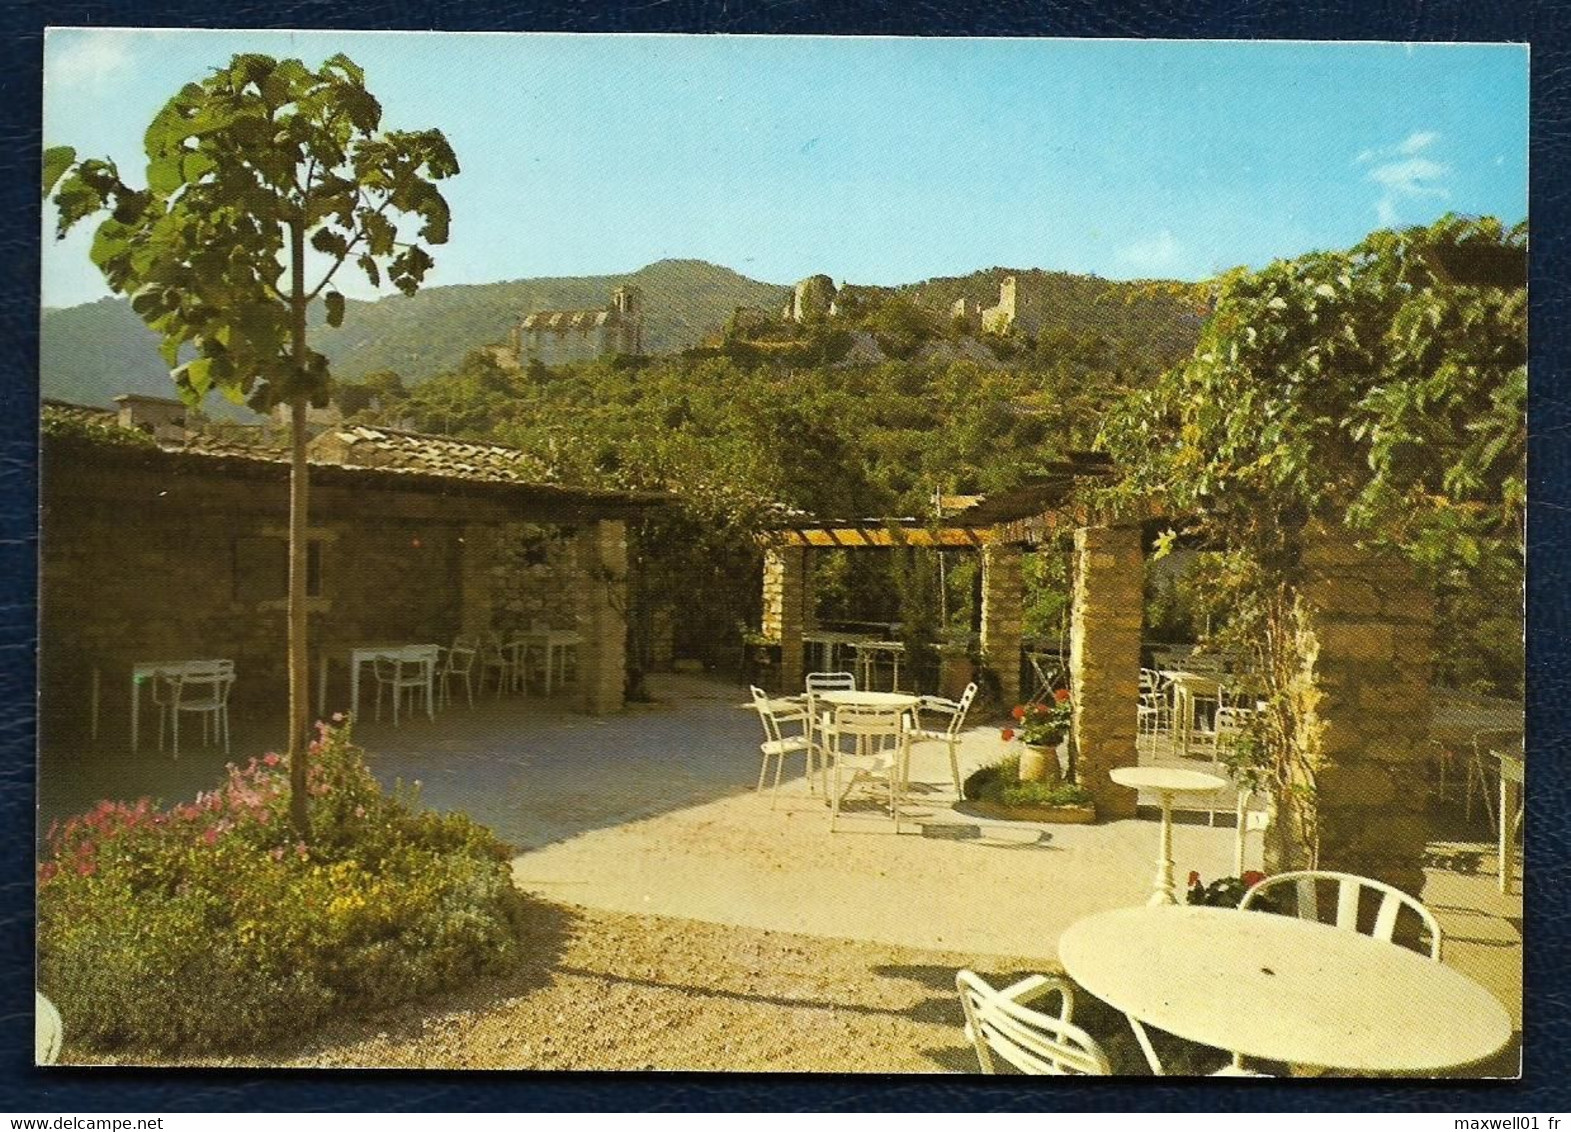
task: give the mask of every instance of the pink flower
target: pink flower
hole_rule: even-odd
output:
[[[344,721],[345,717],[344,713],[340,712],[334,712],[331,718],[334,723],[341,723]]]
[[[97,869],[96,862],[89,860],[83,860],[78,862],[76,869],[77,874],[84,877],[91,877],[96,873]]]
[[[216,845],[220,833],[216,827],[211,827],[204,831],[202,838],[206,845],[211,846]]]
[[[54,878],[58,871],[58,866],[53,862],[45,862],[39,867],[38,876],[39,883],[45,883]]]
[[[298,858],[302,860],[307,859],[308,855],[308,850],[305,842],[297,842],[296,849],[296,854]]]
[[[366,811],[364,806],[357,805],[354,810],[354,817],[362,819],[366,817]]]
[[[275,861],[282,861],[286,852],[282,846],[278,846],[271,850],[269,856]]]
[[[270,768],[278,766],[282,761],[281,756],[276,753],[271,752],[263,756],[262,761],[263,765]]]

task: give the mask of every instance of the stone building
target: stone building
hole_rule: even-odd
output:
[[[831,277],[818,273],[797,283],[790,301],[782,311],[782,318],[800,324],[820,321],[836,313],[835,305],[837,290]]]
[[[589,490],[540,482],[540,467],[526,452],[440,437],[359,427],[323,434],[312,446],[308,573],[313,690],[329,713],[347,704],[347,650],[369,642],[450,643],[456,635],[541,627],[576,630],[581,636],[577,693],[582,710],[601,714],[621,708],[626,674],[626,523],[663,499],[655,494]],[[100,410],[46,404],[45,417],[73,418],[94,427],[47,430],[42,454],[40,717],[45,734],[84,727],[97,694],[105,735],[124,737],[132,663],[152,658],[229,657],[237,665],[236,706],[276,704],[286,695],[287,456],[280,452],[196,437],[181,444],[115,437],[115,416]]]
[[[624,285],[613,290],[610,305],[601,309],[540,311],[527,315],[515,330],[514,353],[520,366],[535,360],[547,366],[620,355],[642,355],[645,351],[643,298],[641,288]]]

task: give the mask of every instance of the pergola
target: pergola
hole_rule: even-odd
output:
[[[1107,483],[1116,473],[1108,459],[1095,454],[1076,454],[1037,479],[930,523],[911,518],[830,521],[795,515],[764,534],[763,635],[780,643],[782,681],[790,687],[804,678],[803,632],[813,630],[808,558],[817,550],[910,547],[977,550],[982,564],[981,652],[997,675],[1005,704],[1018,701],[1026,551],[1072,531],[1074,547],[1069,666],[1077,767],[1102,819],[1134,817],[1136,794],[1111,782],[1110,770],[1136,764],[1137,711],[1144,590],[1142,523],[1159,515],[1149,508],[1115,516],[1098,514],[1087,505],[1079,488]],[[1316,829],[1312,847],[1284,819],[1272,835],[1282,859],[1373,876],[1416,893],[1421,890],[1423,849],[1429,833],[1425,807],[1433,622],[1433,599],[1405,561],[1362,546],[1342,526],[1314,523],[1304,533],[1299,654],[1306,659],[1291,692],[1304,765],[1315,769],[1306,785]]]

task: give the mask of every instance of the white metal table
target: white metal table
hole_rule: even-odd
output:
[[[841,650],[867,639],[865,635],[856,633],[817,630],[802,633],[803,646],[813,645],[818,653],[818,671],[837,671]]]
[[[1220,699],[1221,681],[1216,677],[1184,670],[1159,670],[1159,675],[1171,683],[1174,697],[1173,711],[1175,737],[1180,755],[1187,758],[1195,729],[1196,701],[1201,698]]]
[[[1154,889],[1149,904],[1177,904],[1172,847],[1172,807],[1174,795],[1180,793],[1213,793],[1227,787],[1227,782],[1217,776],[1187,769],[1150,766],[1113,768],[1109,777],[1117,784],[1136,789],[1156,792],[1161,796],[1162,816]]]
[[[351,696],[351,714],[354,719],[359,720],[358,706],[361,668],[363,664],[374,662],[379,656],[405,661],[415,660],[423,663],[427,687],[428,715],[433,715],[435,667],[441,646],[433,644],[418,644],[388,645],[384,644],[356,648],[351,650],[349,657]]]
[[[891,690],[898,689],[901,663],[906,651],[904,642],[894,641],[876,641],[862,639],[849,646],[854,650],[860,679],[863,684],[871,684],[874,667],[880,653],[889,656],[892,666]]]
[[[1078,985],[1127,1015],[1154,1072],[1163,1072],[1141,1026],[1145,1023],[1195,1042],[1254,1057],[1293,1064],[1372,1073],[1424,1073],[1471,1064],[1496,1053],[1510,1038],[1512,1026],[1509,1014],[1489,990],[1458,971],[1401,946],[1313,921],[1261,912],[1192,906],[1146,906],[1105,912],[1074,923],[1059,939],[1059,960]]]
[[[513,653],[514,671],[522,682],[525,670],[522,662],[526,651],[531,648],[541,649],[545,660],[544,683],[545,696],[551,695],[554,675],[560,670],[559,683],[565,683],[567,650],[581,646],[583,638],[578,632],[571,630],[535,630],[516,634],[509,647]]]
[[[139,738],[139,706],[141,685],[151,680],[179,676],[192,667],[204,667],[216,665],[221,661],[214,659],[186,659],[182,660],[155,660],[133,662],[130,680],[130,749],[133,754],[137,751]],[[96,716],[96,702],[93,710]]]

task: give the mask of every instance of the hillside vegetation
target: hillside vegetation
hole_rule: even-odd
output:
[[[526,279],[488,284],[423,288],[415,297],[392,296],[372,302],[349,301],[343,325],[335,330],[318,321],[311,331],[312,346],[330,357],[336,377],[350,379],[391,371],[409,386],[458,368],[470,351],[505,341],[522,316],[535,310],[593,308],[605,305],[613,288],[628,283],[644,289],[647,351],[655,355],[672,354],[714,339],[740,308],[775,317],[788,300],[790,288],[757,281],[704,261],[671,259],[655,263],[626,275]],[[167,370],[157,354],[157,339],[120,299],[106,299],[72,308],[44,311],[41,328],[41,385],[45,396],[101,406],[125,391],[172,397]],[[1192,346],[1199,325],[1189,305],[1172,293],[1063,273],[1016,271],[1022,295],[1035,299],[1045,321],[1039,333],[1105,338],[1132,353],[1168,362]],[[932,280],[902,289],[862,289],[879,297],[899,294],[934,327],[947,328],[949,304],[963,293],[987,306],[997,301],[1000,268],[965,277]],[[980,351],[942,348],[943,357],[978,355]],[[210,398],[209,412],[222,408],[217,398]]]

